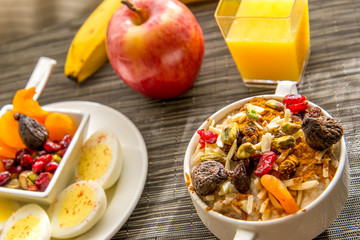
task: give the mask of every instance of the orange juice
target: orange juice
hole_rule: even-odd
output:
[[[299,81],[306,64],[309,51],[309,30],[308,7],[307,0],[242,0],[238,1],[238,8],[232,13],[234,15],[230,25],[228,15],[227,18],[227,27],[222,27],[222,20],[217,19],[228,47],[237,66],[245,82],[254,82],[258,81],[263,83],[274,82],[284,80]],[[218,10],[224,12],[226,8],[226,2],[234,4],[234,1],[228,0],[222,0],[223,4]]]

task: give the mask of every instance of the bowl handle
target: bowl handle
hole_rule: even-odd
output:
[[[36,89],[36,93],[33,98],[36,101],[42,92],[49,79],[49,78],[53,71],[57,62],[53,59],[46,57],[40,57],[38,60],[36,65],[25,87],[27,89],[33,87],[37,88]]]
[[[240,229],[237,229],[236,233],[233,239],[236,240],[254,240],[255,238],[255,233],[253,232],[248,231]]]
[[[296,82],[290,81],[283,81],[279,82],[276,89],[275,94],[276,95],[284,96],[288,94],[296,94],[298,93],[296,85]]]

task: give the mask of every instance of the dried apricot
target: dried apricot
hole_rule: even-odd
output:
[[[49,133],[49,138],[52,140],[61,141],[65,135],[70,135],[72,138],[75,133],[77,129],[76,123],[68,116],[64,114],[60,113],[50,113],[46,118],[44,124]]]
[[[16,148],[13,148],[4,143],[0,138],[0,155],[1,157],[10,158],[15,158],[15,157],[17,150]]]
[[[2,115],[0,119],[0,139],[10,147],[18,149],[22,148],[26,148],[21,139],[18,130],[18,123],[14,118],[14,111],[9,111]]]
[[[294,199],[290,193],[287,189],[287,188],[281,181],[281,180],[272,175],[266,174],[261,177],[261,183],[265,189],[271,193],[279,202],[284,209],[287,214],[291,214],[296,213],[299,209],[299,208]]]
[[[31,88],[27,89],[22,89],[17,91],[13,99],[13,110],[16,112],[21,113],[35,119],[41,123],[45,123],[44,122],[46,118],[49,113],[41,108],[41,107],[38,102],[33,99],[33,95],[34,96],[36,92],[34,87]]]

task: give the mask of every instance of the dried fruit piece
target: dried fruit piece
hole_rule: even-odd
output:
[[[70,137],[73,137],[76,131],[77,127],[75,122],[68,116],[64,114],[60,113],[50,113],[46,118],[44,125],[49,132],[49,138],[54,141],[61,141],[66,135],[70,135]]]
[[[287,94],[283,99],[283,103],[284,103],[286,108],[289,109],[293,113],[297,113],[303,111],[305,111],[308,106],[308,102],[306,97],[302,95],[298,94]]]
[[[274,176],[266,174],[261,177],[261,183],[266,190],[270,192],[279,202],[284,209],[287,214],[291,214],[296,213],[299,209],[299,208],[294,199],[283,183],[279,179]]]
[[[279,171],[281,174],[285,179],[289,179],[295,172],[297,167],[299,166],[299,162],[296,157],[295,155],[290,155],[280,164],[279,169]]]
[[[52,174],[48,172],[42,172],[41,174],[36,177],[34,181],[36,185],[39,189],[41,192],[45,191],[50,182],[51,178],[52,178]]]
[[[19,130],[18,130],[23,143],[29,148],[32,149],[37,149],[41,147],[48,137],[48,132],[44,125],[43,125],[34,119],[20,113],[15,113],[14,115],[15,121],[16,119],[19,123]]]
[[[8,158],[14,158],[16,154],[17,150],[16,148],[13,148],[4,143],[0,138],[0,156]]]
[[[277,154],[274,152],[270,151],[263,154],[260,159],[256,170],[254,172],[257,177],[261,177],[265,174],[270,173],[270,172],[275,161],[277,157]]]
[[[196,166],[192,174],[192,181],[193,187],[197,194],[201,196],[207,195],[211,193],[222,183],[227,180],[229,174],[226,170],[222,164],[216,161],[205,161]]]
[[[235,168],[233,171],[232,175],[231,182],[240,193],[246,193],[250,188],[251,179],[249,174],[247,168],[245,161],[239,161],[239,163]]]
[[[7,171],[3,171],[5,172],[0,172],[0,186],[2,186],[8,183],[11,179],[11,174]]]
[[[23,114],[35,119],[41,123],[44,123],[45,119],[48,114],[48,112],[42,109],[38,102],[33,99],[34,94],[35,95],[36,91],[35,87],[31,87],[33,88],[26,89],[22,89],[17,91],[13,99],[13,108],[14,112],[22,113]]]
[[[204,148],[205,147],[205,143],[212,144],[216,143],[218,135],[219,134],[214,133],[210,131],[207,131],[203,129],[199,130],[197,132],[200,136],[199,142],[201,146],[200,149]]]
[[[1,140],[9,146],[13,148],[19,149],[22,148],[26,148],[25,144],[22,141],[19,134],[18,129],[18,123],[19,122],[14,119],[14,111],[10,111],[3,114],[0,119],[0,136]]]
[[[326,116],[316,117],[316,118],[306,116],[302,124],[302,129],[304,133],[306,141],[311,148],[321,151],[327,149],[340,140],[343,134],[343,129],[341,125],[337,121],[332,118]]]

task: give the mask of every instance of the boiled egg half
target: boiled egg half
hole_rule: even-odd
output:
[[[82,147],[82,151],[81,156],[77,164],[75,176],[75,181],[88,180],[93,180],[100,184],[104,189],[108,189],[118,180],[121,173],[123,159],[121,147],[120,143],[116,135],[108,129],[100,129],[91,135],[87,140]]]
[[[3,228],[6,222],[12,214],[14,212],[20,207],[20,205],[14,201],[2,198],[0,198],[0,233]]]
[[[3,231],[1,232],[0,239],[2,240],[25,239],[47,240],[50,239],[50,224],[48,216],[44,210],[38,205],[34,204],[28,204],[23,206],[14,212],[5,224]]]
[[[107,201],[105,193],[102,187],[97,182],[90,180],[85,180],[74,183],[63,190],[50,206],[48,212],[51,224],[51,236],[57,238],[71,238],[83,234],[95,225],[104,215],[107,205]]]

